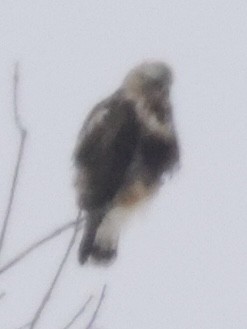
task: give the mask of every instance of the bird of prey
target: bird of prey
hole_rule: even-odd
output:
[[[98,263],[110,263],[117,256],[117,248],[120,230],[129,215],[128,211],[134,209],[137,205],[146,200],[156,192],[161,185],[163,175],[171,173],[178,163],[179,159],[179,146],[173,118],[172,108],[169,97],[172,80],[172,72],[169,66],[162,62],[152,61],[142,63],[131,70],[124,79],[121,86],[109,97],[97,104],[89,114],[80,132],[74,154],[74,160],[76,171],[75,183],[79,208],[85,210],[86,218],[84,233],[79,250],[79,262],[83,265],[89,258]]]

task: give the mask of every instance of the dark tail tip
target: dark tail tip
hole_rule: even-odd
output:
[[[97,245],[94,245],[92,251],[91,250],[91,255],[95,263],[104,265],[108,265],[112,264],[117,256],[117,250],[115,249],[104,249]]]
[[[85,244],[84,241],[82,241],[79,248],[78,259],[80,264],[83,265],[88,259],[92,251],[92,244]]]
[[[86,224],[85,231],[82,240],[80,244],[78,257],[79,261],[79,262],[82,266],[88,259],[93,250],[93,246],[97,230],[97,225],[92,225],[92,223],[88,221]]]
[[[105,213],[101,211],[103,210],[91,214],[88,217],[86,222],[84,234],[82,240],[80,244],[78,257],[80,265],[83,265],[88,259],[91,255],[93,261],[98,264],[107,265],[113,262],[117,255],[117,247],[112,245],[106,248],[105,244],[100,244],[95,241],[96,235]]]
[[[117,256],[117,250],[115,249],[104,249],[97,245],[94,245],[94,240],[90,241],[84,241],[83,242],[84,238],[81,243],[80,245],[78,259],[79,257],[79,263],[82,265],[86,263],[89,257],[92,257],[93,262],[98,264],[101,265],[108,265],[112,264]]]

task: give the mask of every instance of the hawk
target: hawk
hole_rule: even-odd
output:
[[[97,104],[87,117],[79,135],[74,155],[74,160],[76,171],[75,187],[77,191],[78,203],[79,208],[85,210],[86,218],[84,233],[79,249],[79,261],[82,265],[90,258],[99,263],[108,263],[116,258],[118,241],[121,228],[129,215],[128,211],[134,209],[141,201],[145,201],[157,191],[161,185],[163,176],[172,172],[179,160],[179,148],[169,96],[172,82],[172,71],[166,63],[154,61],[142,63],[130,71],[124,79],[121,86],[109,97]]]

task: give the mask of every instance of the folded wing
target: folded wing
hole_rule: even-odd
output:
[[[78,176],[83,175],[85,177],[77,179],[78,190],[80,195],[79,200],[80,206],[87,210],[98,209],[104,207],[110,203],[123,183],[126,174],[137,147],[140,135],[140,127],[134,110],[134,106],[133,102],[125,100],[121,99],[106,102],[99,105],[95,108],[87,121],[81,133],[75,154],[75,163],[78,170]]]

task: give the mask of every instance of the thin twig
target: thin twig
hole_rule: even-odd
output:
[[[82,314],[83,314],[85,310],[91,301],[92,300],[92,296],[90,296],[81,308],[76,314],[73,318],[63,329],[69,329],[74,323],[81,315]]]
[[[76,221],[77,223],[74,229],[74,231],[66,251],[64,256],[59,266],[56,274],[54,278],[39,307],[35,314],[33,319],[31,322],[30,329],[34,329],[36,326],[39,320],[41,315],[47,304],[48,303],[53,291],[60,276],[68,258],[75,241],[79,223],[81,216],[81,210],[80,210],[77,217]]]
[[[16,188],[17,186],[21,163],[23,158],[24,152],[25,143],[27,135],[27,130],[23,126],[20,119],[18,109],[18,94],[19,72],[19,65],[17,62],[15,65],[14,74],[13,81],[14,79],[13,94],[13,102],[14,122],[17,130],[20,135],[20,143],[14,172],[13,176],[12,181],[7,207],[4,218],[3,224],[0,235],[0,255],[3,247],[10,216],[15,195]]]
[[[24,128],[20,118],[18,107],[18,92],[19,74],[19,62],[16,62],[15,64],[14,77],[14,95],[13,104],[14,116],[15,124],[18,130],[21,135],[27,133],[26,129]]]
[[[77,223],[77,221],[73,221],[71,222],[66,224],[57,229],[44,238],[43,238],[37,242],[36,242],[29,247],[14,258],[6,264],[4,266],[0,267],[0,275],[2,274],[22,260],[32,252],[44,244],[48,242],[54,238],[59,236],[61,234],[69,229],[74,228]],[[83,222],[84,218],[81,218],[78,224],[80,224]],[[78,231],[82,228],[79,226],[77,230]]]
[[[1,292],[3,293],[0,293],[0,300],[5,297],[6,293],[5,292]]]
[[[99,311],[104,299],[105,296],[106,286],[107,288],[106,283],[103,287],[98,303],[96,308],[92,316],[92,317],[89,322],[85,329],[89,329],[93,327],[92,326],[96,319],[98,315]]]

